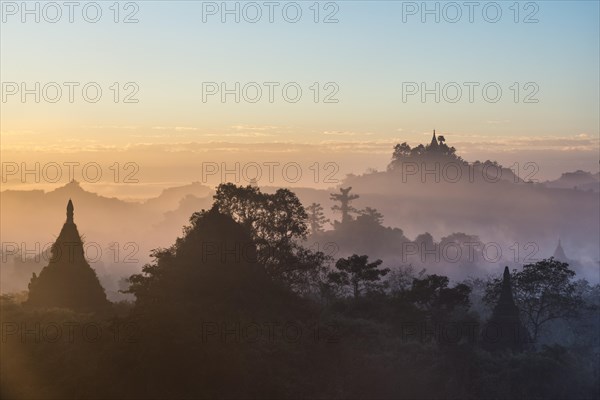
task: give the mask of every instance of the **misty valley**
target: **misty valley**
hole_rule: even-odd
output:
[[[407,398],[598,398],[600,285],[598,281],[599,175],[580,171],[564,174],[556,181],[534,182],[495,162],[467,162],[435,132],[430,143],[412,148],[405,143],[395,145],[387,170],[348,176],[332,189],[265,187],[256,178],[249,184],[223,183],[214,188],[197,183],[164,190],[161,195],[141,202],[101,196],[86,190],[76,180],[50,191],[3,190],[2,194],[2,398]]]

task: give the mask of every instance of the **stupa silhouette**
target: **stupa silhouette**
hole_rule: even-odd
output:
[[[562,246],[560,238],[559,237],[558,244],[553,255],[553,258],[561,262],[566,263],[570,263],[570,262],[566,255]]]
[[[520,320],[519,310],[514,301],[512,292],[511,277],[508,267],[505,266],[501,291],[499,299],[494,309],[491,317],[484,327],[483,335],[483,347],[491,351],[500,350],[511,350],[516,352],[520,352],[526,350],[531,342],[530,334]]]
[[[67,218],[58,237],[52,246],[49,264],[42,269],[39,276],[34,273],[29,284],[29,295],[26,304],[37,307],[62,307],[84,312],[105,310],[110,304],[94,270],[90,266],[85,258],[83,244],[73,217],[74,213],[73,203],[70,199],[67,206]]]

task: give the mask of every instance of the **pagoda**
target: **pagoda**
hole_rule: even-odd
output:
[[[553,258],[561,262],[565,263],[569,263],[569,260],[566,255],[561,244],[561,240],[559,238],[558,244],[553,255]]]
[[[52,307],[69,308],[76,311],[89,312],[104,310],[108,308],[110,304],[94,270],[90,266],[85,258],[83,244],[74,220],[74,206],[70,199],[67,205],[67,217],[58,237],[51,248],[51,256],[48,265],[43,268],[38,276],[34,273],[29,284],[29,295],[26,304],[35,307]]]
[[[514,301],[512,290],[511,279],[510,273],[508,267],[505,267],[500,295],[491,317],[485,326],[482,335],[483,347],[491,351],[506,350],[511,350],[515,352],[520,352],[525,351],[531,341],[529,333],[520,320],[519,310]]]

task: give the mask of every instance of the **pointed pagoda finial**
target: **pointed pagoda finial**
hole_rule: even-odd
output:
[[[69,199],[69,201],[67,205],[67,223],[72,223],[74,222],[73,218],[74,210],[73,204],[71,199]]]
[[[433,133],[432,139],[430,145],[431,146],[435,148],[438,145],[435,131],[435,129],[434,128]]]
[[[510,274],[508,266],[505,266],[504,272],[503,275],[503,282],[505,285],[508,284],[510,285]]]

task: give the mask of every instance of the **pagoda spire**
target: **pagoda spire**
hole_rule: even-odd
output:
[[[500,294],[498,301],[493,310],[492,315],[485,326],[483,332],[483,346],[491,351],[510,349],[517,352],[523,351],[528,347],[530,340],[529,333],[526,328],[521,322],[518,308],[514,301],[510,273],[507,265],[504,270]]]
[[[74,216],[74,207],[71,199],[69,199],[67,206],[67,218],[66,223],[74,223],[73,214]]]
[[[504,270],[503,276],[502,289],[499,301],[499,304],[512,308],[516,307],[514,303],[511,284],[511,278],[508,266],[506,266]]]
[[[438,146],[438,144],[436,136],[435,129],[433,131],[432,141],[431,139],[430,147],[435,148],[439,147]]]
[[[561,239],[559,237],[558,244],[552,257],[559,261],[564,262],[568,262],[568,259],[565,253],[561,243]]]

